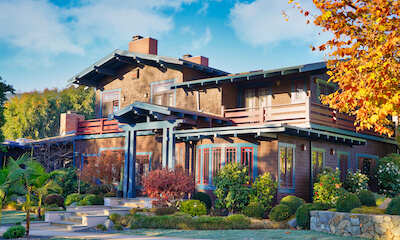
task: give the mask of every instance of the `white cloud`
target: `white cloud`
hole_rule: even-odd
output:
[[[194,40],[190,43],[192,44],[185,50],[192,52],[195,52],[200,50],[208,44],[212,39],[212,35],[210,30],[209,27],[206,27],[206,29],[203,35],[201,36],[194,36]]]
[[[199,15],[206,15],[207,13],[207,11],[209,7],[209,2],[205,1],[202,3],[202,8],[199,9],[196,14]]]
[[[297,9],[293,9],[291,4],[288,4],[287,1],[281,1],[257,0],[251,3],[242,3],[238,2],[231,10],[229,18],[230,18],[230,25],[234,30],[239,39],[255,46],[262,46],[267,48],[272,45],[278,45],[284,41],[288,41],[294,44],[303,44],[307,43],[312,44],[318,44],[323,42],[327,38],[326,33],[322,34],[322,29],[315,26],[311,23],[307,25],[306,23],[307,19]],[[302,6],[305,9],[314,9],[311,1],[305,0]],[[290,19],[286,21],[282,14],[283,9],[289,15]]]

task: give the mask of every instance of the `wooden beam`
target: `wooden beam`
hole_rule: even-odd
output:
[[[106,68],[95,66],[94,68],[96,71],[98,73],[110,76],[116,77],[117,75],[116,71],[114,70],[113,70]]]

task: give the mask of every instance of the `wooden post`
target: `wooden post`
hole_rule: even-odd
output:
[[[259,113],[260,117],[259,115],[260,123],[262,123],[264,122],[264,108],[262,105],[259,109]]]
[[[221,116],[224,117],[225,117],[225,109],[224,105],[221,105]]]
[[[100,124],[100,134],[102,134],[104,130],[104,118],[102,118],[100,122],[101,126]]]
[[[310,125],[311,119],[311,103],[310,98],[308,95],[306,98],[305,106],[306,104],[305,109],[305,119],[306,123],[309,123]]]

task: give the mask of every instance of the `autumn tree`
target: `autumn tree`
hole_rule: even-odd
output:
[[[71,87],[60,91],[56,89],[51,90],[46,89],[42,92],[35,91],[21,94],[10,99],[5,105],[6,109],[4,114],[6,122],[2,128],[7,139],[25,138],[38,139],[55,136],[59,134],[60,114],[64,113],[68,110],[72,110],[80,114],[84,115],[86,119],[93,118],[94,114],[95,94],[94,89],[81,86],[77,88]]]
[[[108,188],[110,192],[113,188],[113,184],[119,181],[121,173],[121,169],[124,164],[124,155],[123,151],[115,151],[107,150],[102,152],[100,156],[88,157],[86,163],[83,163],[82,178],[85,181],[94,184],[99,181]]]
[[[342,112],[357,116],[355,123],[358,130],[372,129],[382,134],[392,135],[394,131],[392,117],[400,115],[400,91],[399,87],[400,81],[399,77],[400,65],[399,61],[400,55],[399,47],[400,43],[400,3],[396,0],[313,0],[314,5],[320,12],[316,14],[305,10],[296,2],[295,6],[306,16],[314,16],[313,23],[317,26],[321,26],[324,32],[333,32],[333,38],[315,49],[329,52],[327,64],[329,71],[330,81],[338,84],[339,91],[321,98],[322,102]]]

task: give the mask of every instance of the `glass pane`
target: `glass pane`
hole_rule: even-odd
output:
[[[287,148],[287,157],[286,155],[287,167],[286,173],[287,179],[287,187],[293,187],[293,149],[291,148]]]
[[[219,171],[221,167],[221,148],[213,148],[213,157],[212,161],[213,163],[213,167],[212,165],[213,171],[212,178],[214,178]]]
[[[280,167],[281,171],[280,176],[280,186],[282,187],[286,187],[286,149],[285,147],[281,147],[280,150]]]
[[[226,148],[226,164],[233,163],[237,162],[236,161],[236,148]]]
[[[269,106],[268,105],[267,101],[268,93],[267,88],[260,88],[259,91],[259,105],[263,107]]]
[[[246,90],[245,91],[245,107],[248,108],[252,108],[257,107],[256,104],[256,100],[255,89],[248,89]]]
[[[203,152],[203,183],[208,184],[209,182],[209,149],[204,149]]]

